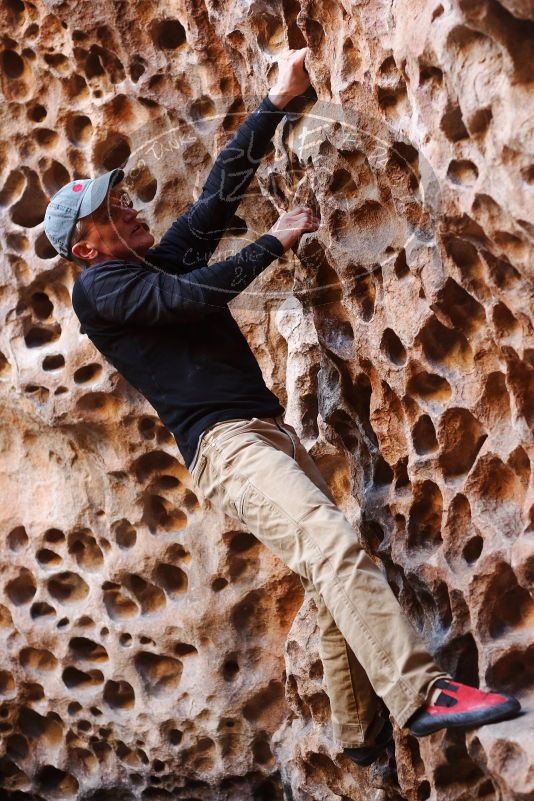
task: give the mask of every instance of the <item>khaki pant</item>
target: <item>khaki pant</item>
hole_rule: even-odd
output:
[[[291,569],[299,575],[306,591],[313,593],[317,605],[320,634],[320,651],[331,707],[334,738],[340,746],[358,746],[372,741],[382,724],[380,698],[385,703],[398,725],[402,726],[425,701],[430,682],[448,675],[437,667],[403,613],[384,575],[359,544],[356,533],[333,500],[327,484],[293,428],[280,417],[231,420],[217,423],[205,432],[192,473],[193,479],[204,497],[229,515],[238,519]]]

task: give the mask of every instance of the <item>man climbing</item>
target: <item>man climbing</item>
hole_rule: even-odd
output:
[[[303,233],[317,230],[319,222],[310,209],[300,206],[280,216],[273,228],[230,258],[207,266],[270,142],[287,104],[307,89],[310,83],[304,64],[307,48],[289,51],[281,61],[275,84],[217,157],[198,199],[173,223],[156,247],[146,224],[116,186],[125,174],[117,168],[97,178],[71,181],[53,196],[45,213],[45,232],[59,254],[84,266],[73,287],[72,304],[87,336],[118,371],[148,399],[167,428],[172,432],[191,475],[204,497],[244,524],[294,572],[317,601],[320,648],[331,705],[334,738],[357,765],[371,765],[391,740],[392,730],[384,705],[398,724],[419,737],[446,727],[471,727],[516,716],[521,706],[513,696],[484,692],[454,680],[435,664],[403,613],[384,576],[360,545],[356,533],[334,502],[328,486],[292,426],[284,422],[284,408],[265,384],[259,367],[227,304],[273,261],[293,246]]]

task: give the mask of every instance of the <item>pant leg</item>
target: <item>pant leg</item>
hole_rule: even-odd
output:
[[[384,719],[381,714],[382,703],[376,694],[365,672],[352,650],[339,630],[322,597],[316,590],[311,581],[301,576],[301,582],[306,592],[313,596],[317,609],[317,621],[320,634],[319,647],[330,704],[334,740],[342,747],[358,747],[373,740],[380,730]],[[292,455],[299,466],[320,490],[334,503],[330,489],[315,462],[301,442],[294,428],[281,420],[278,425],[285,430],[293,447]]]
[[[435,664],[403,613],[383,574],[360,546],[354,531],[340,509],[311,480],[292,457],[287,438],[269,418],[254,418],[220,426],[207,434],[197,475],[204,496],[246,524],[252,532],[292,570],[310,582],[321,596],[337,627],[353,652],[377,695],[382,698],[400,727],[424,703],[430,683],[447,674]]]
[[[318,610],[317,619],[320,633],[319,648],[330,704],[333,735],[337,744],[344,747],[359,747],[365,744],[371,744],[383,725],[384,718],[381,713],[382,703],[376,694],[364,670],[350,647],[339,630],[322,597],[307,580],[301,577],[302,582],[307,591],[313,596]]]

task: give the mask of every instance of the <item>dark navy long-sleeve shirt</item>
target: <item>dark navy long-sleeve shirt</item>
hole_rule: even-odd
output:
[[[130,383],[147,398],[164,424],[173,434],[186,465],[191,466],[199,437],[208,426],[222,420],[280,415],[284,409],[275,395],[267,388],[258,363],[226,303],[246,287],[263,270],[285,251],[277,237],[265,234],[228,259],[208,266],[208,261],[233,217],[244,191],[250,182],[285,112],[279,109],[265,96],[259,106],[248,116],[216,159],[198,200],[170,226],[158,245],[146,251],[145,263],[123,260],[109,260],[86,268],[76,279],[72,293],[73,307],[84,331],[98,349]]]

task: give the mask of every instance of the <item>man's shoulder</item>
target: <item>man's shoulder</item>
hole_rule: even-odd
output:
[[[72,294],[72,306],[79,319],[93,317],[97,312],[95,300],[99,285],[103,286],[101,282],[113,284],[118,283],[141,271],[147,272],[147,267],[137,262],[115,259],[110,259],[87,267],[80,272],[73,283]]]
[[[147,265],[137,261],[125,259],[109,259],[87,267],[81,272],[79,277],[86,276],[91,277],[100,274],[107,273],[111,271],[124,270],[132,270],[147,269]]]

